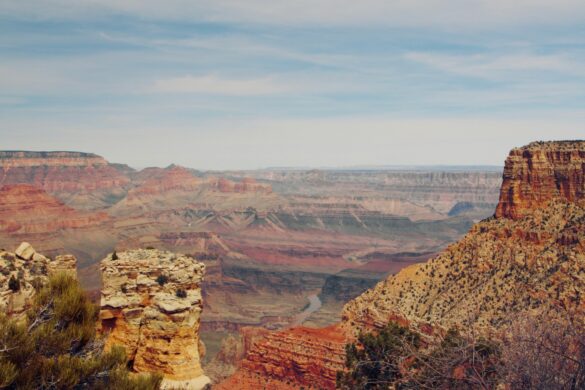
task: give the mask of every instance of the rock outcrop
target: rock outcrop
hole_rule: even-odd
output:
[[[202,307],[201,286],[205,266],[191,257],[158,250],[135,250],[110,255],[101,262],[102,281],[100,323],[100,331],[107,335],[106,347],[121,345],[126,349],[131,368],[137,372],[157,372],[164,376],[163,386],[193,389],[201,388],[209,381],[203,374],[200,363],[201,348],[198,334]]]
[[[564,142],[535,142],[523,147],[512,150],[506,161],[499,203],[496,212],[496,216],[517,219],[537,208],[546,207],[549,201],[556,199],[562,199],[570,202],[585,199],[585,141],[566,141]]]
[[[262,331],[260,335],[256,332],[252,341],[246,343],[247,353],[235,375],[220,384],[217,388],[221,390],[227,390],[236,387],[240,389],[257,389],[269,382],[271,389],[285,390],[292,388],[304,387],[310,389],[335,389],[336,372],[344,368],[344,351],[346,340],[343,333],[336,326],[319,329],[297,327],[277,332]]]
[[[495,328],[503,327],[514,318],[515,314],[525,311],[539,312],[551,305],[561,304],[565,307],[577,310],[585,310],[585,302],[582,297],[585,291],[585,142],[538,142],[512,151],[506,162],[500,200],[495,217],[476,224],[466,236],[435,258],[424,264],[413,265],[390,277],[344,307],[343,318],[345,329],[356,331],[384,326],[391,319],[446,328],[458,324]]]
[[[37,288],[47,282],[49,276],[61,272],[70,273],[75,276],[76,274],[76,261],[75,257],[70,255],[62,256],[57,256],[54,260],[37,253],[29,243],[23,242],[19,246],[14,253],[0,250],[0,311],[12,316],[19,317],[30,307]]]

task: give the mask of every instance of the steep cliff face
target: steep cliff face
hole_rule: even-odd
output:
[[[343,318],[345,328],[354,331],[382,326],[391,319],[400,319],[420,324],[438,325],[445,328],[458,324],[497,328],[506,325],[518,312],[546,310],[548,305],[563,303],[567,308],[585,309],[582,297],[585,292],[585,184],[585,142],[551,142],[532,144],[512,151],[506,162],[501,200],[495,217],[476,224],[466,236],[437,257],[424,264],[413,265],[390,277],[344,307]]]
[[[203,375],[200,363],[201,348],[199,338],[199,326],[202,307],[201,286],[205,266],[190,257],[157,250],[137,250],[119,253],[108,257],[101,262],[102,281],[100,323],[101,332],[107,335],[106,348],[116,344],[125,346],[132,369],[137,372],[157,372],[164,375],[164,386],[194,389],[202,388],[209,380]]]
[[[320,389],[335,389],[336,372],[344,368],[344,356],[345,338],[342,332],[335,326],[319,329],[299,327],[277,332],[263,331],[261,336],[256,332],[246,348],[248,352],[235,375],[220,384],[217,388],[227,390],[236,387],[240,389],[256,389],[268,383],[271,389],[286,389],[302,387]]]
[[[12,316],[21,316],[30,306],[36,291],[35,288],[47,282],[49,276],[53,274],[61,272],[70,273],[76,276],[76,258],[70,255],[58,256],[53,260],[36,252],[30,244],[23,242],[19,246],[14,253],[0,250],[0,311]]]
[[[570,202],[585,198],[585,141],[567,141],[565,142],[535,142],[523,147],[512,150],[506,161],[499,203],[496,212],[496,216],[517,219],[537,208],[546,206],[551,199],[562,199]]]
[[[88,209],[102,207],[121,197],[125,192],[124,188],[128,185],[129,179],[117,169],[101,157],[93,154],[73,152],[58,152],[0,151],[0,185],[11,184],[29,184],[43,189],[66,203],[75,207]]]

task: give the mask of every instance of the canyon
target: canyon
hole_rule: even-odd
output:
[[[102,284],[98,263],[110,253],[153,248],[192,255],[206,265],[206,276],[202,283],[203,311],[201,315],[200,334],[209,352],[202,362],[204,366],[213,360],[223,340],[240,336],[249,326],[277,330],[301,323],[315,327],[325,327],[337,323],[344,304],[389,275],[413,264],[425,261],[462,236],[474,222],[493,214],[498,200],[502,172],[495,168],[422,168],[367,170],[298,170],[278,169],[236,172],[203,172],[175,165],[137,170],[121,164],[113,164],[96,155],[76,152],[1,152],[0,159],[2,209],[0,213],[0,246],[11,247],[26,239],[49,256],[71,253],[77,258],[79,279],[92,296],[97,297]],[[309,297],[317,297],[322,304],[316,311],[305,312]]]
[[[331,372],[344,370],[344,345],[355,340],[358,333],[380,330],[391,321],[414,329],[429,340],[453,327],[486,334],[504,334],[515,319],[526,315],[536,317],[558,313],[571,313],[577,321],[585,321],[585,303],[582,298],[585,288],[585,141],[534,143],[512,150],[506,162],[499,204],[495,215],[475,224],[464,237],[427,262],[409,265],[344,305],[340,323],[326,328],[312,329],[301,326],[269,333],[247,345],[238,370],[219,385],[221,390],[242,382],[241,388],[257,388],[257,384],[270,384],[271,389],[308,388],[335,388],[335,379]],[[312,376],[311,372],[318,372],[318,379]]]

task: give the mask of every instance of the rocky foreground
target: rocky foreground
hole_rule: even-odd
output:
[[[0,250],[0,310],[9,316],[20,317],[29,309],[38,287],[46,283],[51,275],[61,272],[76,274],[76,260],[74,256],[68,255],[57,256],[54,260],[39,253],[27,242],[22,242],[14,252]]]
[[[427,263],[413,265],[386,279],[345,306],[340,326],[317,343],[314,336],[318,331],[299,328],[274,333],[251,345],[238,371],[223,384],[246,383],[242,388],[255,388],[256,383],[266,383],[270,389],[307,388],[335,388],[335,379],[325,372],[343,369],[343,344],[354,339],[358,332],[379,329],[391,321],[410,326],[424,333],[431,334],[456,326],[468,329],[472,327],[485,332],[495,330],[503,331],[516,317],[524,314],[538,315],[560,307],[572,313],[585,313],[585,165],[585,141],[536,143],[512,151],[507,160],[498,208],[495,216],[476,224],[464,238]],[[321,372],[321,382],[313,378],[311,372]]]
[[[200,354],[204,351],[198,335],[202,308],[201,284],[203,277],[205,266],[191,257],[152,249],[145,249],[112,254],[101,262],[102,280],[100,322],[100,331],[107,336],[106,348],[116,345],[124,345],[129,361],[129,366],[133,371],[158,373],[164,375],[163,388],[174,388],[199,389],[206,385],[210,380],[203,375],[200,362]]]

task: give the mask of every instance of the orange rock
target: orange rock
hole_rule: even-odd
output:
[[[228,389],[234,382],[241,382],[240,389],[254,389],[260,383],[267,384],[268,388],[282,390],[304,386],[309,388],[334,389],[337,371],[344,369],[345,345],[348,339],[340,327],[336,325],[325,328],[319,329],[298,327],[276,332],[271,332],[264,330],[250,334],[250,330],[244,330],[243,335],[247,350],[247,354],[235,375],[219,385],[218,389]]]
[[[163,386],[193,389],[201,388],[210,381],[204,376],[200,365],[199,336],[200,313],[202,309],[201,284],[205,266],[190,257],[157,250],[136,250],[117,253],[117,260],[111,256],[101,261],[102,281],[100,321],[99,330],[107,335],[106,348],[116,345],[122,345],[126,350],[132,369],[137,372],[155,372],[164,375]]]
[[[563,199],[570,202],[585,198],[585,171],[583,167],[585,163],[585,141],[562,141],[558,142],[535,142],[521,148],[512,149],[506,161],[499,203],[496,212],[496,216],[516,219],[536,208],[546,206],[549,201],[555,199]]]

